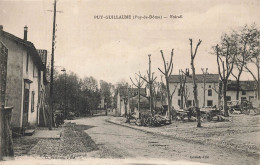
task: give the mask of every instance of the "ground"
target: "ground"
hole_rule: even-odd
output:
[[[62,135],[60,139],[34,139],[27,137],[18,138],[14,140],[15,151],[16,159],[20,159],[21,156],[28,155],[32,157],[37,157],[57,159],[81,159],[102,158],[107,160],[116,159],[113,161],[134,159],[135,161],[144,160],[158,160],[161,162],[166,160],[173,161],[198,162],[214,164],[241,164],[259,164],[259,156],[257,150],[259,153],[258,143],[259,123],[259,117],[255,116],[233,116],[232,121],[228,122],[215,123],[213,122],[203,123],[203,128],[199,129],[195,127],[196,123],[184,123],[178,122],[167,126],[154,128],[142,127],[138,127],[144,130],[139,130],[121,126],[128,123],[123,123],[123,118],[107,116],[96,116],[98,117],[77,118],[79,119],[68,121],[61,129]],[[242,150],[226,146],[231,143],[242,144],[237,146],[247,146],[249,141],[252,146],[258,146],[250,149]],[[227,139],[219,145],[214,145],[213,143],[223,139]],[[208,143],[198,143],[203,139],[210,139]],[[106,121],[118,122],[120,123],[114,124]],[[145,130],[155,131],[154,133]],[[19,152],[22,148],[24,152]],[[131,127],[137,127],[132,124]],[[185,137],[183,140],[179,137]]]

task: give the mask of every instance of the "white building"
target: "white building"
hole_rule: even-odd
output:
[[[196,75],[196,79],[198,94],[198,99],[199,107],[203,107],[204,99],[204,89],[205,91],[205,106],[218,106],[219,96],[218,97],[219,85],[219,75],[217,74],[207,74],[205,77],[205,90],[204,87],[203,74],[198,74]],[[172,93],[176,87],[175,92],[172,97],[172,105],[177,109],[180,107],[181,101],[180,78],[180,75],[171,75],[169,81],[170,92]],[[186,93],[186,100],[184,97],[184,107],[187,107],[194,106],[193,82],[193,81],[191,76],[187,76],[186,79],[185,87]]]
[[[240,81],[239,86],[239,98],[238,100],[246,100],[251,101],[257,97],[257,85],[255,81]],[[237,93],[237,82],[235,81],[229,81],[227,85],[227,99],[228,101],[237,100],[236,95]]]

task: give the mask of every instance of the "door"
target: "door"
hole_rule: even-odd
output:
[[[25,83],[24,91],[24,95],[23,108],[23,120],[22,125],[23,127],[27,125],[28,124],[28,120],[29,104],[29,84]]]

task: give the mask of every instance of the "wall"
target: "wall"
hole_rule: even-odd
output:
[[[207,106],[207,100],[212,100],[213,102],[213,107],[214,105],[218,106],[218,93],[212,88],[216,88],[218,92],[218,83],[206,83],[205,88],[206,89],[205,94],[205,106]],[[204,100],[203,83],[197,83],[198,97],[199,107],[202,107],[203,105]],[[179,100],[181,100],[181,96],[178,96],[178,89],[180,89],[180,86],[179,83],[175,92],[172,98],[172,104],[174,107],[175,108],[179,108],[178,101]],[[188,94],[189,95],[188,100],[194,100],[193,87],[193,83],[186,83]],[[177,84],[178,83],[171,83],[169,84],[170,90],[171,94],[175,88],[175,87]],[[212,96],[208,96],[208,90],[211,89],[212,91]]]
[[[14,127],[21,127],[22,121],[22,101],[23,103],[22,94],[23,85],[22,82],[22,73],[23,67],[22,63],[23,61],[23,57],[26,53],[25,49],[20,45],[5,38],[1,36],[0,37],[0,38],[5,44],[9,50],[8,51],[7,75],[7,79],[6,100],[6,106],[13,106],[14,108],[12,112],[11,122],[11,126]]]
[[[39,84],[38,80],[39,76],[39,71],[33,60],[32,55],[29,56],[28,71],[26,71],[27,59],[27,54],[23,56],[23,79],[28,79],[33,82],[31,84],[30,82],[29,99],[29,106],[28,117],[28,121],[30,124],[30,126],[36,126],[38,122],[37,120],[38,108],[37,109],[38,97]],[[33,98],[32,92],[34,92],[34,104],[32,108],[32,102]],[[24,80],[23,83],[24,85]]]
[[[241,101],[241,97],[246,97],[246,98],[249,102],[249,97],[252,96],[255,98],[256,94],[256,92],[254,91],[246,91],[246,95],[242,95],[242,91],[239,92],[239,97]],[[236,100],[236,91],[227,91],[227,96],[230,96],[231,98],[231,100]]]

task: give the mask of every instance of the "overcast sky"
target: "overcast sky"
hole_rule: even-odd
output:
[[[57,9],[63,13],[57,13],[57,23],[55,59],[55,65],[64,67],[69,71],[74,72],[81,77],[90,76],[114,83],[123,80],[129,81],[129,76],[133,76],[137,72],[145,73],[148,68],[148,54],[152,54],[152,71],[159,75],[158,67],[163,67],[160,51],[162,49],[167,59],[169,59],[171,49],[174,49],[174,56],[173,60],[174,68],[174,74],[178,74],[178,69],[190,67],[190,51],[189,38],[193,39],[195,45],[200,38],[202,42],[195,60],[196,73],[201,73],[201,67],[209,68],[208,72],[213,73],[217,73],[217,69],[216,56],[210,54],[212,46],[219,42],[221,34],[239,26],[255,23],[260,25],[260,4],[259,0],[225,0],[221,1],[209,0],[125,0],[107,0],[103,1],[95,0],[59,0],[57,4]],[[23,26],[28,25],[28,40],[34,43],[37,49],[47,49],[50,57],[51,47],[53,13],[47,10],[53,10],[53,0],[20,0],[6,1],[0,0],[0,24],[3,25],[5,31],[9,32],[19,37],[23,38]],[[159,15],[167,18],[160,20],[121,20],[93,19],[97,15]],[[182,15],[183,18],[177,19],[170,19],[169,15]],[[251,77],[244,75],[243,79],[251,79]]]

